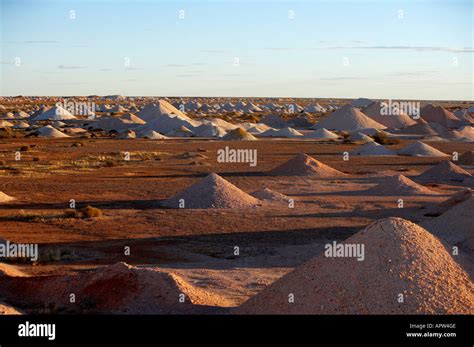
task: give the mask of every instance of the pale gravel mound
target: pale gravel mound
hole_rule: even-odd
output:
[[[0,128],[8,127],[12,127],[14,124],[11,122],[4,120],[0,120]]]
[[[289,201],[290,199],[289,197],[279,192],[275,191],[272,190],[268,188],[263,189],[250,194],[254,197],[260,200],[267,201]]]
[[[361,132],[355,132],[350,135],[348,139],[351,141],[356,142],[361,142],[365,143],[374,142],[374,140],[369,136]]]
[[[167,207],[176,208],[180,208],[180,200],[184,199],[184,208],[204,209],[213,208],[249,208],[257,205],[259,201],[215,173],[212,173],[173,197],[163,202],[163,206]]]
[[[400,130],[396,131],[396,133],[401,134],[407,134],[428,135],[439,135],[437,131],[431,126],[425,122],[423,121],[422,121],[418,123],[404,128]],[[422,120],[421,117],[420,120]]]
[[[303,136],[306,138],[321,139],[337,139],[339,136],[333,132],[330,131],[324,128],[323,128],[307,133]]]
[[[53,107],[49,107],[44,109],[42,113],[39,114],[33,118],[34,121],[53,120],[67,120],[76,119],[76,117],[70,113],[70,112],[63,108],[59,106],[55,106]]]
[[[457,127],[463,123],[455,116],[451,112],[440,106],[433,106],[431,103],[421,108],[420,113],[422,118],[426,121],[430,123],[434,123],[442,125],[446,127]]]
[[[418,225],[400,218],[388,218],[377,221],[348,239],[344,243],[365,245],[365,261],[359,261],[355,258],[345,257],[326,257],[324,253],[312,259],[278,280],[234,311],[239,314],[470,314],[474,313],[474,287],[468,275],[452,258],[438,239]],[[294,296],[294,303],[288,303],[288,296],[291,292]],[[404,295],[404,303],[398,303],[399,293]]]
[[[195,136],[194,132],[187,127],[185,126],[181,126],[177,128],[172,130],[171,131],[166,133],[167,136],[176,137],[193,137]]]
[[[469,199],[451,208],[440,216],[435,218],[432,220],[422,223],[422,226],[440,238],[445,240],[454,245],[461,245],[474,251],[474,232],[473,221],[474,197],[470,197]]]
[[[4,193],[0,191],[0,203],[7,203],[15,200],[15,198]]]
[[[69,137],[68,135],[60,131],[49,125],[48,125],[38,129],[35,133],[38,137],[51,138],[64,138]]]
[[[350,155],[367,156],[392,156],[397,154],[395,152],[391,150],[386,148],[386,147],[375,142],[369,142],[357,148],[350,152]]]
[[[452,197],[437,204],[431,206],[425,209],[424,216],[439,216],[460,203],[461,203],[472,197],[472,190],[469,188],[462,188],[459,192],[455,193]]]
[[[139,124],[141,125],[147,123],[132,113],[128,113],[120,116],[118,117],[123,120],[124,120],[133,124]]]
[[[0,301],[0,315],[22,315],[23,313],[17,310],[17,309],[10,305],[5,303],[5,302]]]
[[[401,112],[397,112],[401,114],[389,114],[387,115],[383,114],[382,109],[384,105],[379,101],[375,101],[361,111],[369,117],[379,123],[386,126],[388,128],[402,128],[413,125],[418,123],[405,113]],[[388,106],[386,102],[384,106]]]
[[[122,139],[135,139],[137,137],[136,133],[132,130],[128,130],[121,133],[117,136],[117,138]]]
[[[137,135],[139,138],[156,139],[167,139],[169,138],[155,131],[151,130],[144,130],[137,134]]]
[[[147,104],[143,109],[139,111],[136,115],[137,116],[146,122],[148,122],[156,119],[160,119],[160,116],[165,115],[176,115],[180,120],[191,121],[191,119],[187,115],[176,108],[167,101],[165,100],[160,100],[156,103],[152,104]]]
[[[26,276],[23,272],[13,265],[2,263],[0,261],[0,278],[3,276],[18,277],[22,277]],[[5,241],[0,239],[0,243],[5,243]]]
[[[470,173],[458,166],[454,164],[450,161],[443,161],[437,165],[427,170],[417,177],[417,179],[422,181],[437,182],[461,182],[468,178],[473,176]]]
[[[287,122],[279,116],[277,115],[266,115],[261,119],[260,123],[264,124],[272,128],[278,128],[276,129],[283,128],[284,128],[288,126]]]
[[[414,156],[431,157],[438,157],[447,156],[447,154],[440,151],[435,148],[424,143],[420,141],[416,141],[416,142],[410,144],[399,150],[398,153],[400,155]]]
[[[361,130],[366,128],[385,129],[385,126],[373,120],[367,116],[357,109],[348,105],[343,106],[343,107],[332,113],[317,123],[313,127],[313,129],[317,129],[324,128],[331,130],[343,130],[352,132]]]
[[[369,106],[369,105],[374,102],[370,99],[366,98],[357,98],[359,99],[352,100],[350,104],[350,105],[354,107],[363,108]]]
[[[454,130],[451,134],[453,139],[462,140],[468,142],[474,142],[474,127],[466,125],[461,128]]]
[[[396,175],[388,177],[381,183],[367,190],[366,193],[371,195],[394,196],[401,196],[424,195],[433,195],[438,193],[431,190],[411,180],[403,175]]]
[[[290,138],[294,138],[303,137],[302,133],[294,129],[289,127],[284,127],[286,128],[278,129],[269,129],[264,132],[259,134],[259,136],[264,137],[275,137]]]
[[[323,178],[327,178],[344,176],[345,174],[303,153],[296,156],[288,161],[277,167],[268,172],[269,175],[278,176],[311,176]]]
[[[257,138],[245,130],[241,128],[237,128],[235,129],[230,131],[220,139],[227,141],[253,141],[257,140]]]
[[[468,151],[459,156],[457,163],[461,165],[474,165],[474,151]]]
[[[48,303],[53,301],[60,306],[72,307],[68,300],[70,292],[75,292],[79,306],[84,298],[94,303],[93,310],[108,313],[147,314],[160,314],[193,313],[200,309],[208,309],[214,307],[228,306],[227,300],[191,285],[175,274],[170,274],[154,268],[135,267],[121,262],[115,264],[96,269],[91,272],[75,275],[55,276],[41,276],[37,277],[4,279],[0,291],[4,295],[9,296],[9,302],[20,300],[31,303]],[[180,294],[185,294],[185,299],[183,303],[179,302]],[[21,298],[15,297],[21,288]]]

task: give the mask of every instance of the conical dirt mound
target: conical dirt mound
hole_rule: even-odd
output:
[[[384,106],[380,101],[377,101],[372,103],[367,107],[362,110],[365,115],[388,128],[401,128],[417,124],[413,119],[406,114],[401,111],[396,114],[383,114]]]
[[[296,156],[285,163],[275,168],[268,173],[269,175],[280,176],[311,176],[325,178],[344,176],[345,174],[303,153]]]
[[[314,131],[306,134],[304,136],[305,138],[322,139],[337,139],[338,137],[338,135],[324,128],[320,128],[320,129]]]
[[[245,130],[241,128],[237,128],[235,129],[230,131],[220,139],[227,141],[252,141],[257,140],[257,138]]]
[[[254,206],[258,204],[258,200],[243,191],[231,183],[213,172],[201,180],[163,203],[164,206],[174,208],[192,208],[196,209],[219,208],[246,208]]]
[[[0,301],[0,316],[3,315],[20,315],[23,313],[21,312],[12,306],[4,302]]]
[[[437,193],[417,183],[402,175],[397,175],[388,177],[381,183],[367,190],[367,193],[371,195],[394,196],[401,196],[424,195],[432,195]]]
[[[278,201],[289,201],[290,199],[289,197],[279,192],[272,190],[268,188],[263,189],[250,194],[254,197],[260,200],[273,202]]]
[[[430,123],[436,123],[442,125],[446,127],[456,127],[461,125],[463,123],[455,116],[444,108],[440,106],[436,106],[429,104],[421,108],[421,117],[425,120]]]
[[[424,227],[435,235],[445,240],[454,245],[461,245],[474,251],[474,237],[472,217],[474,208],[474,197],[470,197],[470,198],[448,210],[440,216],[424,223],[423,226]]]
[[[36,134],[38,137],[53,138],[62,138],[69,137],[69,136],[49,125],[37,129]]]
[[[277,281],[242,305],[236,312],[242,314],[470,314],[474,313],[474,287],[468,275],[452,258],[438,239],[421,227],[409,221],[399,218],[387,218],[374,223],[345,241],[345,245],[364,245],[364,261],[359,261],[354,257],[327,257],[324,253],[312,259]],[[289,297],[292,293],[295,302],[289,304]]]
[[[435,148],[424,143],[420,141],[416,141],[416,142],[410,144],[399,150],[398,153],[400,155],[414,156],[431,157],[438,157],[447,156],[447,154],[440,151]]]
[[[397,132],[397,133],[402,134],[407,134],[428,135],[439,135],[437,131],[431,126],[425,122],[419,122],[419,123],[412,125],[409,126],[398,131]]]
[[[15,198],[8,195],[0,191],[0,203],[5,203],[10,202],[14,200],[15,200]]]
[[[473,176],[470,173],[458,166],[454,164],[450,161],[444,161],[439,164],[427,170],[416,178],[421,181],[438,182],[461,182],[468,178]]]
[[[14,265],[7,264],[3,263],[0,263],[0,277],[5,276],[18,277],[22,277],[26,275],[22,272],[23,271],[18,270],[16,266]],[[4,243],[4,241],[0,239],[0,243]]]
[[[473,196],[471,188],[464,188],[456,193],[450,198],[437,204],[431,206],[425,209],[424,214],[425,216],[429,216],[436,217],[446,212],[455,206],[465,201]]]
[[[343,130],[351,132],[367,128],[385,129],[386,127],[370,118],[357,109],[349,105],[345,105],[345,106],[327,116],[327,117],[318,122],[313,128],[316,129],[325,128],[331,130]]]
[[[217,295],[212,294],[191,285],[177,275],[164,272],[154,268],[134,267],[122,262],[103,267],[90,272],[77,275],[44,276],[23,278],[3,278],[0,294],[5,297],[12,303],[19,301],[26,302],[33,305],[38,303],[42,305],[51,302],[53,297],[56,305],[74,310],[79,308],[95,310],[102,313],[153,314],[188,313],[196,313],[200,310],[208,310],[213,306],[228,306],[228,302]],[[76,294],[78,302],[71,305],[68,299],[71,292]],[[21,292],[21,298],[15,294]]]

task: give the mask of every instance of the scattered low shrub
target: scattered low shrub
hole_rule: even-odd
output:
[[[392,145],[399,144],[400,142],[400,140],[393,138],[389,138],[385,132],[379,132],[374,135],[373,136],[374,141],[382,145]]]
[[[102,212],[100,209],[90,206],[88,206],[79,211],[81,212],[83,217],[86,218],[97,218],[102,217]]]
[[[105,166],[108,167],[112,167],[117,166],[117,163],[113,160],[108,160],[105,162]]]

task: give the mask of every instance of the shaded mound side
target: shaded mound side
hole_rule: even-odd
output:
[[[464,153],[458,158],[458,164],[463,165],[474,165],[474,151],[468,151]]]
[[[447,211],[440,216],[429,221],[422,223],[422,226],[437,236],[445,240],[454,245],[460,245],[468,248],[474,251],[474,231],[472,218],[474,207],[474,197],[471,197],[463,202],[458,204]]]
[[[368,143],[363,145],[357,148],[350,152],[351,155],[368,156],[377,156],[396,155],[396,153],[389,149],[384,146],[374,142],[370,142]]]
[[[290,199],[289,197],[279,192],[275,191],[272,190],[268,188],[263,189],[250,194],[254,197],[261,200],[266,201],[289,201]]]
[[[402,134],[408,134],[429,135],[438,135],[438,132],[425,122],[421,122],[414,125],[409,126],[398,131],[397,132],[397,133]],[[421,117],[420,120],[422,120]]]
[[[474,288],[468,275],[453,260],[439,240],[421,227],[409,221],[399,218],[387,218],[376,222],[346,240],[343,244],[359,244],[365,246],[365,259],[361,261],[348,257],[327,257],[323,254],[298,267],[294,271],[283,277],[249,300],[235,311],[240,314],[454,314],[473,314]],[[294,303],[288,303],[289,294],[294,294]],[[403,294],[403,303],[399,302],[399,294]]]
[[[437,193],[417,183],[402,175],[397,175],[388,177],[383,181],[379,184],[367,190],[366,192],[371,195],[403,196],[418,195],[432,195]]]
[[[422,118],[428,122],[440,124],[446,127],[455,127],[460,125],[461,123],[457,117],[453,114],[444,108],[440,106],[436,106],[429,104],[421,108],[420,112]]]
[[[245,208],[252,207],[258,204],[258,200],[243,191],[231,183],[214,173],[212,173],[173,197],[163,202],[163,206],[174,208],[194,208],[198,209],[215,208]]]
[[[151,268],[137,268],[124,263],[115,264],[77,275],[57,276],[47,276],[5,279],[1,294],[8,296],[10,302],[20,301],[27,302],[31,305],[39,304],[43,305],[53,302],[61,308],[80,312],[84,310],[114,313],[143,314],[197,313],[208,309],[213,306],[230,306],[226,300],[216,295],[208,293],[202,289],[194,287],[176,275],[167,273]],[[69,299],[69,293],[76,293],[76,303],[70,304]]]
[[[423,181],[446,182],[453,181],[462,182],[467,178],[472,177],[470,173],[458,166],[454,164],[450,161],[444,161],[439,164],[427,170],[416,178]]]
[[[345,174],[311,157],[306,154],[300,154],[281,165],[275,168],[268,172],[269,175],[280,176],[311,176],[325,178],[344,176]]]
[[[462,188],[459,192],[455,193],[452,197],[437,204],[431,206],[425,209],[424,216],[439,216],[460,203],[461,203],[472,197],[472,190],[469,188]]]
[[[388,104],[379,101],[375,101],[361,111],[365,114],[365,115],[388,128],[401,128],[417,124],[415,120],[410,117],[401,110],[397,110],[397,112],[389,112],[386,114],[384,114],[384,108],[387,108]]]

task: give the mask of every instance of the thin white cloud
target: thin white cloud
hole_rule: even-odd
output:
[[[264,50],[279,51],[297,51],[320,50],[400,50],[419,51],[417,52],[423,51],[459,53],[474,53],[474,47],[453,47],[431,46],[419,46],[397,45],[384,45],[362,46],[342,45],[339,46],[311,47],[267,47],[263,48]]]
[[[54,44],[59,43],[59,41],[49,40],[26,40],[28,41],[23,41],[23,43],[28,44]]]
[[[378,46],[342,46],[322,47],[322,49],[351,49],[374,50],[402,50],[425,51],[449,52],[462,53],[470,53],[474,52],[474,49],[471,47],[463,47],[459,48],[453,47],[431,46],[419,46],[397,45],[382,45]]]
[[[59,65],[58,68],[61,69],[83,69],[87,68],[85,66],[71,65]]]
[[[336,81],[353,80],[362,80],[367,79],[362,77],[344,76],[339,76],[337,77],[332,77],[324,78],[320,78],[320,80],[325,81]]]

